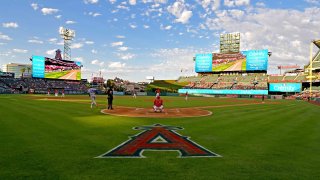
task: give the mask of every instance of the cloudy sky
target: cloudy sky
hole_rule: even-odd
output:
[[[278,73],[276,65],[304,65],[308,63],[310,40],[320,39],[320,0],[165,0],[49,0],[45,1],[37,0],[1,0],[0,13],[0,65],[12,62],[23,63],[30,63],[29,58],[33,55],[39,55],[53,57],[56,49],[63,49],[63,43],[58,32],[60,26],[76,30],[76,36],[72,43],[72,59],[83,63],[82,78],[90,78],[101,72],[105,78],[119,77],[133,81],[145,81],[145,76],[153,76],[157,79],[176,79],[182,75],[194,75],[194,64],[192,57],[197,53],[219,52],[219,33],[241,32],[241,50],[258,49],[267,49],[273,53],[269,61],[268,74]]]

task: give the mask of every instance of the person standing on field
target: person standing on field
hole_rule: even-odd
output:
[[[137,99],[136,98],[136,92],[137,91],[133,90],[133,98]]]
[[[188,91],[186,91],[185,95],[185,99],[187,102],[188,98]]]
[[[96,91],[95,93],[96,89],[92,88],[91,88],[89,89],[88,90],[89,96],[91,100],[91,107],[92,109],[93,105],[97,106],[97,104],[95,100],[96,98]]]
[[[160,89],[158,87],[156,91],[155,90],[156,94],[156,97],[160,96]]]
[[[107,92],[108,106],[107,108],[111,110],[113,110],[112,104],[113,102],[113,91],[111,87],[110,87]]]
[[[164,107],[163,106],[163,100],[159,97],[161,96],[157,96],[155,100],[154,101],[153,107],[154,111],[154,112],[158,112],[158,111],[162,112]]]

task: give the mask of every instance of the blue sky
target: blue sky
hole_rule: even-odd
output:
[[[63,50],[63,44],[58,32],[60,26],[76,30],[76,36],[72,43],[72,59],[83,62],[84,67],[81,77],[90,79],[92,75],[97,76],[100,70],[105,78],[119,77],[133,81],[146,81],[145,76],[153,76],[157,79],[176,79],[182,75],[195,75],[192,57],[197,53],[219,52],[219,33],[241,32],[241,50],[258,49],[268,49],[274,53],[269,60],[269,74],[278,73],[277,65],[298,65],[302,66],[308,63],[310,40],[320,39],[320,0],[196,0],[192,1],[182,0],[171,1],[167,0],[55,0],[48,1],[32,0],[2,0],[0,8],[0,65],[12,62],[23,63],[30,63],[29,58],[33,55],[41,55],[54,58],[54,50],[59,49]]]

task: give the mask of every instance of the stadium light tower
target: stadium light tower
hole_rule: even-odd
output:
[[[75,37],[75,31],[70,29],[65,29],[67,28],[60,27],[59,29],[59,33],[62,38],[64,41],[64,53],[63,58],[66,60],[71,60],[71,49],[70,47],[72,39]]]

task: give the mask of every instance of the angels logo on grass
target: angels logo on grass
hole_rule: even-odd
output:
[[[187,137],[183,136],[174,131],[178,130],[182,130],[184,128],[172,126],[167,126],[159,124],[155,124],[150,126],[135,127],[134,130],[143,130],[143,132],[131,137],[129,140],[123,143],[111,150],[97,157],[98,158],[144,158],[143,153],[145,151],[177,151],[180,153],[180,157],[221,157],[221,156],[208,150],[194,142]]]

